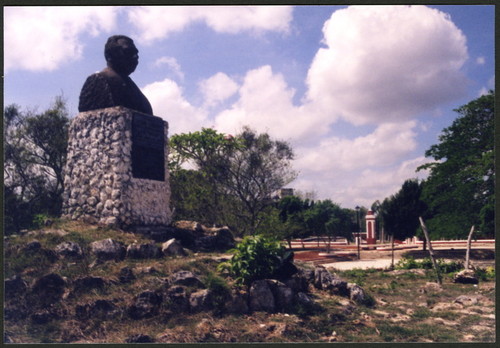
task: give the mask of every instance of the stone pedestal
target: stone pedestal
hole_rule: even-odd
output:
[[[111,225],[123,228],[132,228],[142,226],[165,226],[171,222],[169,173],[167,164],[168,148],[168,123],[158,117],[144,114],[122,107],[114,107],[80,113],[72,122],[70,128],[67,161],[65,169],[65,188],[63,206],[63,217],[75,220],[91,220],[107,225]]]

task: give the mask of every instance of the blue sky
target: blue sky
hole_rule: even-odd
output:
[[[407,178],[425,178],[426,172],[415,173],[416,167],[430,160],[424,157],[424,151],[436,142],[442,129],[449,126],[457,115],[452,110],[476,98],[494,87],[494,5],[388,6],[332,6],[126,7],[4,7],[4,104],[15,103],[28,110],[44,110],[61,93],[66,99],[72,116],[77,114],[79,92],[87,76],[104,68],[103,46],[109,35],[124,34],[133,38],[140,52],[140,65],[131,76],[152,103],[154,113],[169,122],[171,133],[196,131],[204,127],[214,127],[221,132],[236,134],[245,125],[291,143],[297,156],[293,164],[300,176],[288,186],[304,192],[314,192],[316,199],[330,199],[344,207],[367,206],[394,193]]]

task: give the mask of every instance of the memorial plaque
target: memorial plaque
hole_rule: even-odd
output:
[[[165,181],[165,162],[164,151],[165,145],[164,122],[161,118],[138,113],[134,113],[132,120],[132,172],[134,178],[148,179],[161,181]]]

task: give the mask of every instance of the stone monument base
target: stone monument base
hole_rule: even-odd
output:
[[[65,190],[63,198],[63,217],[75,220],[90,219],[100,223],[126,229],[133,226],[167,226],[171,221],[169,173],[167,164],[168,148],[168,123],[158,117],[140,113],[123,107],[113,107],[80,113],[70,124],[67,160],[64,174]]]

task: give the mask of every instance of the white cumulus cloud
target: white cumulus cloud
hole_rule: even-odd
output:
[[[308,98],[326,110],[333,109],[346,120],[354,124],[377,123],[383,121],[409,120],[419,112],[433,108],[445,101],[449,101],[461,95],[464,91],[466,80],[460,69],[468,57],[465,37],[445,13],[423,6],[378,6],[354,6],[334,12],[323,28],[325,48],[321,48],[317,53],[308,74],[307,81],[309,87]]]
[[[239,87],[237,83],[227,75],[224,73],[220,72],[205,80],[202,80],[199,84],[199,88],[203,95],[205,100],[205,105],[209,107],[216,105],[221,102],[232,96],[237,92]]]
[[[137,29],[139,37],[147,43],[166,37],[174,32],[181,31],[193,22],[200,21],[204,22],[208,27],[217,32],[234,34],[246,31],[259,32],[268,31],[287,32],[292,18],[292,7],[288,6],[212,6],[208,7],[200,6],[154,6],[150,7],[132,7],[128,13],[130,23]]]
[[[274,73],[271,67],[267,65],[247,72],[239,91],[239,100],[230,107],[217,115],[215,122],[217,128],[226,132],[237,132],[244,126],[249,126],[260,132],[267,132],[277,138],[286,140],[293,139],[298,142],[310,136],[316,136],[326,133],[331,120],[323,119],[324,115],[316,113],[311,105],[294,106],[293,101],[295,90],[287,85],[283,75]]]
[[[109,32],[115,28],[117,8],[113,7],[35,7],[23,7],[4,7],[4,68],[6,72],[12,69],[19,69],[35,71],[54,70],[62,64],[79,59],[82,55],[83,45],[79,36],[86,33],[95,36],[102,32]]]
[[[153,109],[153,113],[169,122],[169,135],[175,134],[196,131],[207,125],[207,113],[201,109],[197,108],[192,105],[184,98],[182,89],[173,81],[169,79],[163,79],[165,80],[152,83],[141,89],[150,102]]]
[[[409,121],[404,123],[385,123],[376,128],[375,131],[365,136],[361,136],[353,139],[344,138],[333,136],[323,139],[315,147],[299,148],[296,163],[297,168],[302,172],[341,171],[350,171],[365,167],[374,166],[385,166],[392,165],[403,158],[416,148],[417,144],[416,139],[417,134],[414,130],[416,123],[415,121]]]
[[[184,80],[184,73],[183,73],[180,65],[174,57],[163,56],[159,58],[154,61],[153,66],[156,67],[161,67],[165,65],[178,77],[179,77],[181,81]]]

